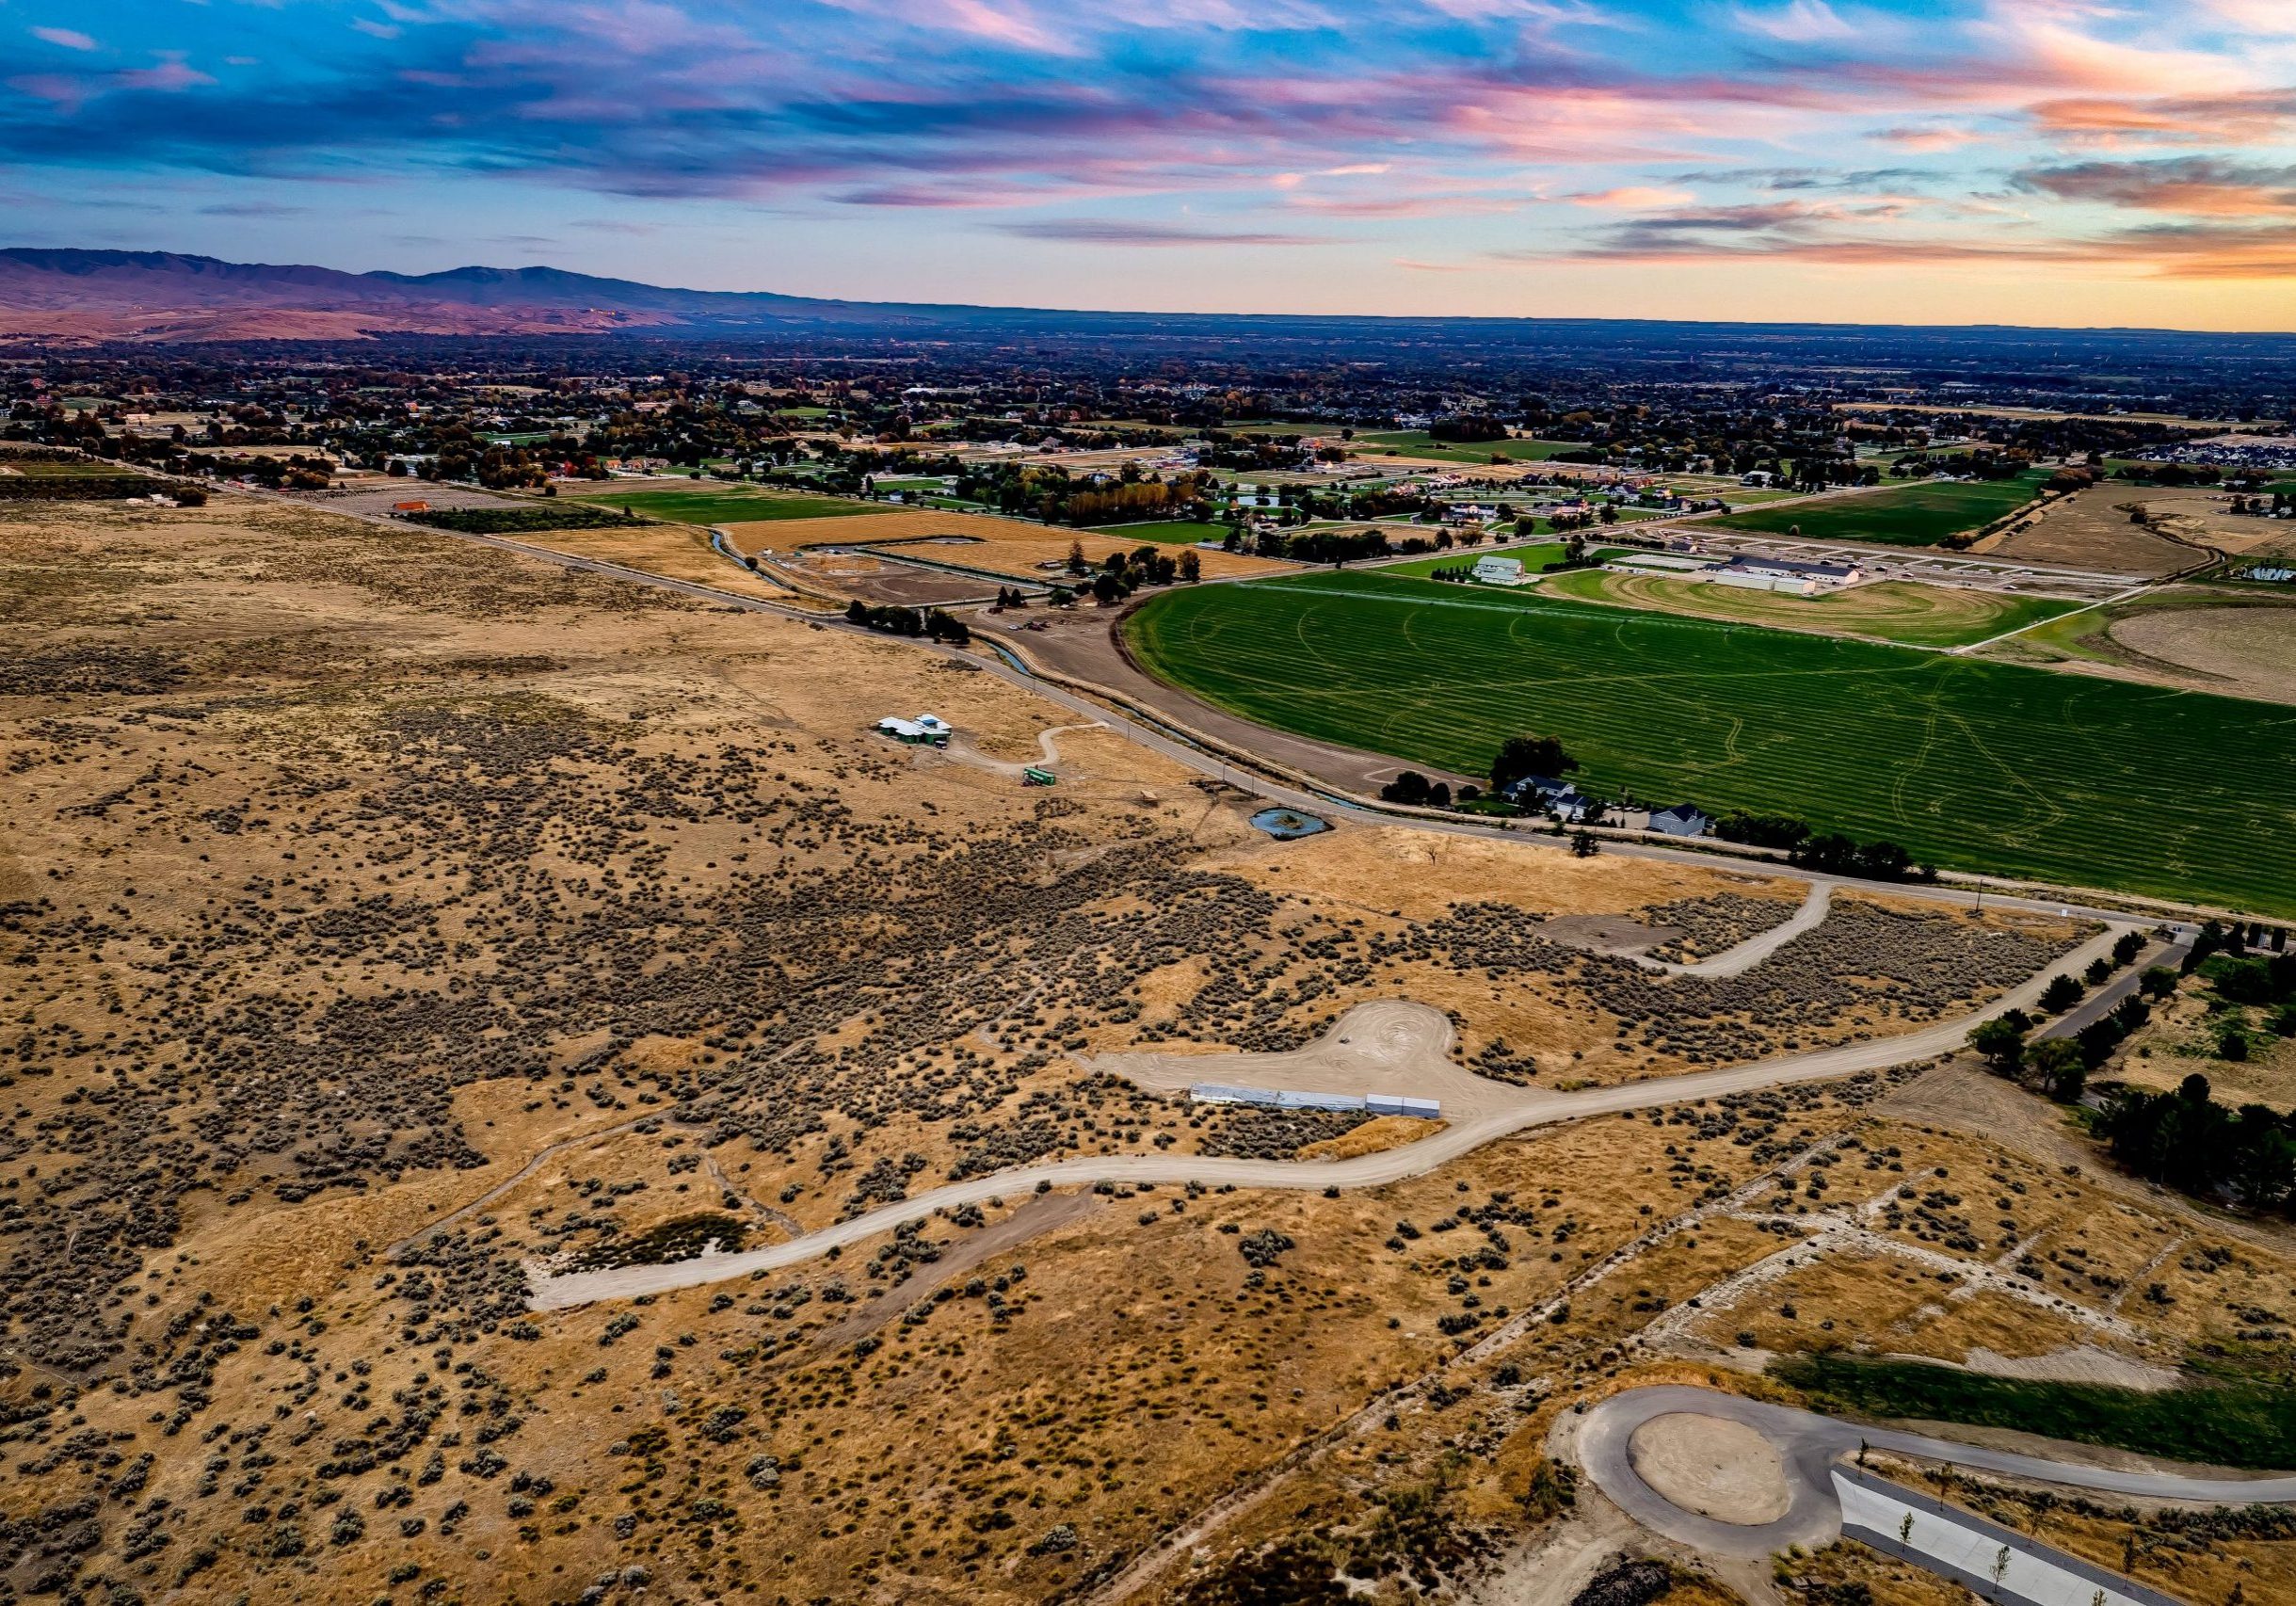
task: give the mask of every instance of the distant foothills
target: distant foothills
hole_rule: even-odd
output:
[[[2137,346],[2181,346],[2199,358],[2289,361],[2296,356],[2296,334],[2213,334],[2161,330],[1704,323],[1544,318],[1469,318],[1091,312],[811,298],[772,293],[682,290],[543,267],[467,266],[422,275],[237,263],[190,253],[17,247],[0,250],[0,340],[56,345],[170,344],[288,340],[332,341],[395,335],[469,336],[635,335],[656,338],[947,339],[1123,336],[1217,345],[1250,340],[1327,346],[1405,341],[1597,355],[1630,329],[1641,351],[1742,358],[1759,346],[1808,360],[1822,347],[1843,359],[1976,345],[2059,359]]]

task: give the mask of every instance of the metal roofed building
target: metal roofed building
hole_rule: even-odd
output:
[[[1405,1116],[1432,1119],[1440,1117],[1438,1100],[1381,1094],[1363,1096],[1306,1091],[1270,1089],[1206,1083],[1190,1085],[1189,1099],[1196,1103],[1246,1105],[1267,1108]]]

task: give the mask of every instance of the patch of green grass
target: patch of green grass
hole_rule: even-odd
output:
[[[1090,527],[1087,533],[1117,540],[1164,544],[1193,545],[1208,540],[1216,541],[1228,535],[1228,526],[1219,523],[1191,521],[1160,521]]]
[[[627,508],[639,515],[666,522],[706,525],[718,523],[830,517],[884,510],[880,505],[848,499],[736,490],[711,489],[691,490],[650,490],[586,494],[577,500],[605,506]]]
[[[1991,481],[1926,481],[1786,506],[1753,508],[1700,522],[1705,526],[1774,534],[1798,532],[1806,538],[1916,546],[1935,546],[1952,536],[1981,527],[2024,506],[2038,494],[2049,474],[2035,471],[2011,479]]]
[[[1519,560],[1527,572],[1542,572],[1562,562],[1565,554],[1565,545],[1558,541],[1499,549],[1471,547],[1458,547],[1400,564],[1382,565],[1377,571],[1382,574],[1424,578],[1436,570],[1472,566],[1480,556],[1502,556]],[[1623,549],[1594,549],[1587,554],[1592,562],[1601,562],[1623,554]]]
[[[1126,622],[1132,649],[1154,673],[1228,710],[1279,729],[1470,774],[1484,772],[1503,737],[1527,731],[1558,734],[1585,766],[1582,779],[1607,791],[1692,799],[1709,810],[1793,814],[1866,840],[1887,839],[1944,866],[2226,904],[2279,915],[2296,914],[2296,715],[2274,705],[1857,641],[1549,598],[1543,588],[1472,588],[1357,570],[1189,590],[1156,597]]]
[[[1383,431],[1358,435],[1349,443],[1358,449],[1401,451],[1412,456],[1453,462],[1485,463],[1495,455],[1516,461],[1546,461],[1562,453],[1584,448],[1584,442],[1512,439],[1480,442],[1439,442],[1424,431]]]
[[[1828,1412],[1998,1427],[2183,1461],[2247,1469],[2296,1468],[2296,1389],[2249,1381],[2152,1392],[2100,1385],[2036,1382],[1993,1377],[1919,1362],[1856,1358],[1833,1353],[1783,1357],[1771,1365],[1771,1374],[1806,1391]]]

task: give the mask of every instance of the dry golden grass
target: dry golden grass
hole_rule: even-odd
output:
[[[708,530],[682,524],[648,524],[639,526],[571,529],[519,533],[506,538],[565,554],[625,566],[642,571],[703,585],[740,595],[787,602],[795,601],[789,589],[755,575],[712,550]]]
[[[2026,522],[1977,542],[1971,550],[1991,555],[2141,574],[2164,574],[2187,568],[2203,556],[2201,546],[2216,544],[2211,526],[2229,518],[2215,516],[2201,492],[2152,490],[2116,482],[2107,482],[2037,506]],[[2132,522],[2130,508],[2143,507],[2159,523],[2156,529]]]
[[[1854,1540],[1839,1540],[1817,1552],[1785,1562],[1787,1572],[1797,1584],[1838,1587],[1862,1585],[1871,1592],[1873,1606],[1971,1606],[1973,1596],[1964,1588],[1913,1566],[1892,1560]]]
[[[1304,1146],[1296,1153],[1301,1160],[1343,1160],[1400,1148],[1439,1132],[1446,1123],[1405,1116],[1378,1116],[1338,1137]]]
[[[1011,575],[1017,579],[1060,584],[1064,574],[1041,566],[1061,564],[1075,544],[1095,566],[1111,554],[1135,552],[1141,543],[1079,530],[987,515],[920,510],[891,510],[822,519],[768,521],[724,525],[734,547],[746,554],[767,550],[787,554],[818,544],[885,544],[889,556],[913,555]],[[1285,572],[1294,566],[1242,554],[1202,549],[1196,552],[1207,577]],[[952,545],[931,544],[941,537],[961,538]],[[1158,549],[1177,557],[1180,549]]]
[[[1477,1032],[1547,1029],[1560,1046],[1610,1027],[1561,977],[1533,1004],[1489,999],[1403,938],[1461,898],[1619,911],[1739,877],[1532,852],[1439,850],[1424,876],[1411,832],[1350,833],[1272,856],[1180,768],[1104,734],[1072,734],[1080,775],[1050,794],[872,735],[877,716],[933,710],[987,753],[1026,756],[1063,711],[905,646],[718,608],[436,536],[222,500],[169,516],[74,508],[0,523],[0,604],[10,672],[52,680],[0,705],[8,759],[0,896],[13,907],[5,1000],[21,1053],[0,1190],[43,1206],[8,1216],[8,1251],[39,1263],[11,1304],[8,1518],[38,1522],[150,1453],[139,1496],[99,1502],[89,1563],[146,1594],[307,1600],[570,1598],[607,1567],[645,1565],[661,1597],[1015,1602],[1047,1598],[1556,1293],[1618,1246],[1858,1116],[1817,1088],[1710,1110],[1585,1122],[1485,1148],[1428,1178],[1341,1197],[1119,1190],[1031,1242],[997,1249],[906,1319],[935,1268],[879,1238],[783,1274],[528,1319],[499,1285],[524,1260],[707,1213],[813,1227],[1026,1139],[1031,1156],[1198,1147],[1212,1130],[1192,1111],[1084,1079],[1074,1056],[1120,1046],[1233,975],[1260,990],[1200,1017],[1206,1031],[1300,1036],[1357,996],[1448,1000]],[[1544,1462],[1528,1389],[1564,1400],[1630,1376],[1633,1335],[1778,1241],[1720,1219],[1669,1237],[1449,1379],[1304,1477],[1309,1527],[1366,1519],[1364,1487],[1436,1480],[1442,1522],[1501,1541],[1536,1519]],[[121,1372],[66,1350],[79,1293],[108,1321],[134,1315]],[[1014,1216],[1012,1197],[919,1235],[952,1261]],[[133,670],[154,649],[153,689],[70,690],[72,674]],[[167,1548],[130,1557],[141,1501],[168,1500]],[[104,1239],[153,1177],[152,1240]],[[388,1246],[502,1187],[403,1264]],[[841,1002],[761,1042],[755,1025],[823,995]],[[1031,988],[985,1023],[964,1012],[1018,977]],[[1255,1268],[1240,1250],[1263,1229],[1292,1240]],[[118,1466],[51,1453],[86,1432]],[[253,1332],[208,1350],[224,1310]],[[392,1450],[406,1411],[439,1413]]]

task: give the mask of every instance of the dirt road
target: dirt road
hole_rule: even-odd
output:
[[[820,1229],[795,1242],[656,1265],[638,1265],[554,1276],[531,1266],[532,1309],[545,1310],[694,1287],[796,1264],[941,1212],[1046,1188],[1152,1182],[1296,1189],[1375,1187],[1430,1172],[1487,1144],[1536,1126],[1847,1075],[1937,1057],[1961,1047],[1974,1023],[2034,1004],[2049,977],[2108,953],[2123,927],[2108,930],[1980,1010],[1910,1033],[1703,1072],[1566,1094],[1514,1087],[1477,1096],[1484,1112],[1403,1148],[1341,1161],[1288,1162],[1239,1158],[1148,1154],[1086,1157],[1003,1171],[939,1187]],[[1203,1078],[1221,1078],[1232,1063],[1228,1056],[1201,1056],[1194,1061]],[[1349,1033],[1356,1010],[1331,1028],[1334,1036]],[[1391,1037],[1393,1023],[1373,1027]]]

